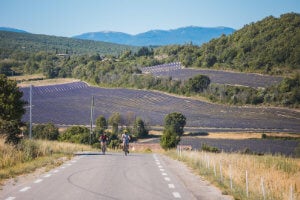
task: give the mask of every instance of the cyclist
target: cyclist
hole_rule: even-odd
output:
[[[104,131],[102,135],[101,135],[99,139],[101,143],[101,148],[104,155],[106,150],[106,145],[108,138],[106,134],[106,131]]]
[[[129,145],[130,135],[129,137],[128,132],[126,129],[122,135],[123,146],[123,150],[124,150],[126,156],[129,152]]]

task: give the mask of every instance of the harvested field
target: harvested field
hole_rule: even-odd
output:
[[[44,123],[51,122],[55,124],[66,125],[88,125],[90,120],[90,110],[92,95],[95,99],[95,112],[94,120],[98,115],[103,115],[108,119],[112,113],[117,112],[124,116],[131,113],[142,118],[149,126],[162,126],[165,115],[174,112],[181,112],[187,117],[187,128],[196,131],[205,131],[209,132],[218,131],[247,131],[270,132],[289,132],[300,133],[300,112],[295,110],[280,108],[248,107],[242,107],[214,104],[188,98],[176,97],[156,92],[142,90],[120,89],[108,89],[92,87],[83,82],[77,82],[65,84],[47,86],[33,87],[33,123]],[[29,101],[29,88],[20,88],[24,93],[24,99]],[[22,120],[29,121],[28,111]]]

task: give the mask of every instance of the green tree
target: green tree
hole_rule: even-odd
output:
[[[183,114],[176,112],[175,112],[167,115],[164,120],[164,129],[163,134],[161,137],[160,143],[163,148],[166,149],[174,148],[180,141],[180,137],[183,135],[184,131],[184,127],[186,124],[186,118]]]
[[[143,138],[147,136],[148,136],[148,131],[145,126],[144,121],[140,118],[138,117],[135,121],[133,129],[133,133],[135,137],[139,138]]]
[[[96,129],[95,127],[96,132],[102,133],[105,129],[107,129],[108,126],[106,118],[102,115],[100,115],[96,120]]]
[[[90,131],[88,128],[80,126],[73,126],[69,128],[68,128],[65,132],[59,135],[59,141],[64,141],[74,143],[89,144],[90,132]]]
[[[116,113],[118,112],[114,113],[110,116],[110,117],[108,121],[109,123],[112,127],[112,132],[113,134],[117,134],[119,129],[118,128],[119,124],[121,121],[121,117],[120,113]]]
[[[25,112],[24,106],[26,102],[21,99],[23,95],[23,93],[18,89],[16,81],[10,80],[4,75],[0,73],[0,134],[4,134],[6,137],[6,142],[10,142],[16,144],[19,142],[19,136],[17,136],[21,133],[20,128],[22,124],[21,120],[22,116]]]
[[[210,83],[210,81],[209,77],[202,75],[197,75],[194,77],[189,79],[186,87],[189,92],[203,92],[204,89],[207,89]]]

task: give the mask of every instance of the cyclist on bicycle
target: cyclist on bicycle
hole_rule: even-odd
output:
[[[129,137],[128,132],[126,129],[122,135],[123,146],[123,150],[127,152],[128,154],[129,152],[129,145],[130,135]]]
[[[101,143],[101,147],[104,154],[106,149],[106,144],[108,140],[108,138],[106,134],[106,131],[104,131],[102,135],[101,135],[99,139]]]

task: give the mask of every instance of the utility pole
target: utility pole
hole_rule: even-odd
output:
[[[90,124],[90,136],[89,143],[91,146],[91,142],[93,131],[93,122],[94,108],[94,96],[92,96],[91,109]]]
[[[29,127],[29,138],[32,139],[32,85],[30,85],[30,115],[29,118],[30,116],[29,122],[30,120],[29,124],[30,122]]]

